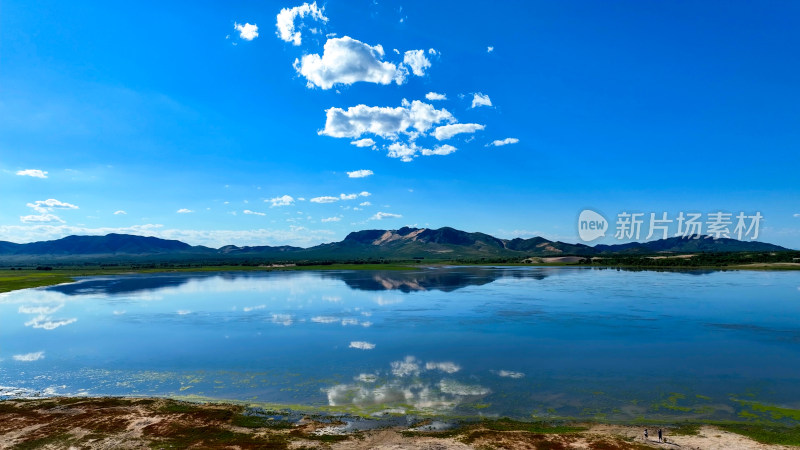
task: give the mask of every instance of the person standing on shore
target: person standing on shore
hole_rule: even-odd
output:
[[[660,427],[658,430],[658,438],[659,442],[662,442],[662,430]]]
[[[644,432],[644,440],[647,441],[648,441],[648,431],[645,427]]]

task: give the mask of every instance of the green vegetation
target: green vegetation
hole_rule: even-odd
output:
[[[700,424],[694,423],[683,423],[669,429],[669,433],[672,435],[685,436],[694,436],[699,434]]]
[[[714,423],[714,425],[724,430],[746,436],[761,443],[768,444],[772,444],[800,446],[800,426],[791,427],[753,423],[731,423]]]

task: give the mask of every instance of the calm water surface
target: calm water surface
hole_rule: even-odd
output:
[[[572,268],[478,268],[472,267],[389,271],[294,272],[139,275],[88,278],[72,284],[0,294],[0,396],[83,395],[190,396],[374,412],[430,412],[443,414],[582,417],[627,419],[676,415],[721,418],[741,416],[749,400],[800,409],[800,272],[637,272]]]

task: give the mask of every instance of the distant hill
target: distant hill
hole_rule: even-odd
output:
[[[217,249],[201,246],[192,246],[181,241],[122,234],[109,234],[105,236],[69,236],[61,239],[23,244],[0,241],[0,262],[14,264],[28,261],[55,262],[96,260],[177,261],[203,260],[208,261],[341,261],[375,259],[399,260],[418,259],[434,260],[495,259],[523,259],[528,257],[675,254],[698,253],[786,251],[790,249],[767,243],[729,239],[688,239],[676,237],[649,242],[591,246],[553,241],[541,237],[502,239],[481,232],[468,232],[447,227],[437,229],[404,227],[397,230],[363,230],[350,233],[342,241],[323,244],[307,248],[288,246],[240,246],[228,245]]]

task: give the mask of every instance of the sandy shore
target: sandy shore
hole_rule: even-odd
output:
[[[701,426],[695,435],[672,435],[670,429],[665,427],[667,443],[658,443],[655,439],[644,440],[641,427],[601,424],[574,424],[554,426],[501,420],[464,424],[455,428],[434,432],[422,431],[436,422],[421,419],[410,426],[395,426],[357,431],[342,432],[344,422],[332,416],[308,416],[289,421],[267,414],[254,415],[243,406],[223,404],[195,404],[163,399],[74,398],[52,398],[32,400],[8,400],[0,402],[0,449],[25,448],[59,449],[68,448],[95,449],[197,448],[282,449],[311,448],[356,449],[488,449],[493,448],[516,449],[637,449],[650,448],[691,449],[780,449],[789,447],[761,444],[746,437],[709,426]]]

